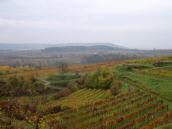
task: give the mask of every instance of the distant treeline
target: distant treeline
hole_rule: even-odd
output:
[[[81,64],[94,63],[98,63],[108,61],[119,61],[123,60],[140,58],[145,57],[169,56],[172,55],[172,50],[145,50],[129,49],[121,47],[110,45],[102,45],[82,46],[82,44],[79,46],[67,46],[51,47],[51,46],[47,48],[39,50],[1,50],[0,53],[0,66],[11,66],[15,67],[22,66],[29,66],[38,68],[47,67],[58,67],[61,62],[68,64],[68,65],[72,64],[76,64],[83,63]]]
[[[93,51],[91,52],[95,51],[93,52],[104,51],[115,51],[113,50],[118,49],[120,48],[109,47],[111,46],[100,45],[97,45],[93,46],[72,46],[58,47],[52,47],[44,49],[43,52],[51,52],[62,53],[66,52],[64,53],[68,52],[66,53],[77,52],[88,52]]]
[[[130,55],[118,54],[95,54],[87,56],[86,56],[81,59],[81,63],[83,64],[94,63],[98,63],[103,62],[116,60],[117,61],[125,60],[130,59],[134,59],[141,58],[141,56],[134,55]]]

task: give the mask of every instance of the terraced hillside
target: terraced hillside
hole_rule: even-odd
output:
[[[150,129],[170,120],[172,116],[172,111],[169,112],[168,106],[160,99],[154,96],[139,90],[136,90],[125,93],[122,93],[116,96],[112,96],[108,98],[101,100],[91,104],[88,104],[84,106],[80,106],[80,108],[76,109],[73,108],[60,113],[49,115],[43,118],[40,123],[40,128],[43,129],[47,128],[56,129],[112,129],[130,129],[128,128],[137,129],[141,128],[144,129]],[[87,99],[92,99],[92,96],[95,90],[91,91],[86,90],[83,96],[83,89],[71,95],[71,97],[65,99],[65,102],[69,101],[72,104],[76,105],[83,102]],[[79,101],[76,101],[76,95],[77,97]],[[100,90],[95,92],[99,92],[102,94]]]
[[[155,58],[136,60],[132,60],[115,64],[111,63],[97,64],[79,67],[74,67],[74,69],[64,73],[60,73],[56,71],[50,72],[45,72],[46,76],[42,73],[33,70],[32,73],[37,73],[38,76],[31,77],[31,80],[25,80],[25,76],[28,79],[28,74],[20,73],[20,76],[24,74],[24,78],[15,76],[19,74],[11,74],[16,77],[5,78],[0,81],[1,91],[2,97],[0,97],[0,129],[152,129],[154,128],[163,129],[171,126],[172,118],[172,62],[172,58],[170,57],[162,58]]]
[[[83,89],[79,90],[75,92],[68,96],[64,97],[59,100],[54,100],[53,102],[53,100],[47,103],[40,106],[40,108],[47,108],[43,110],[45,110],[49,108],[55,107],[59,105],[63,108],[68,107],[68,108],[77,109],[83,106],[95,103],[95,102],[108,98],[110,96],[107,91],[103,90],[98,90],[94,89],[96,90],[88,89]]]

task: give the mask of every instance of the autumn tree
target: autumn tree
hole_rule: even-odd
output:
[[[99,69],[94,73],[92,74],[87,76],[86,85],[85,83],[86,87],[98,89],[108,89],[112,86],[113,80],[113,73],[111,69],[107,68],[101,68],[103,69]]]
[[[119,81],[115,80],[113,83],[111,88],[110,88],[112,95],[116,95],[120,93],[122,85],[123,84]]]

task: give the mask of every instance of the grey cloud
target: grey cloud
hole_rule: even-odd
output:
[[[124,45],[128,47],[145,48],[156,48],[154,47],[160,48],[164,47],[165,48],[171,47],[172,37],[171,33],[172,31],[172,0],[119,0],[89,0],[85,1],[77,0],[6,0],[0,0],[0,42],[24,42],[22,43],[36,42],[40,43],[45,42],[104,42],[121,43],[118,45]]]

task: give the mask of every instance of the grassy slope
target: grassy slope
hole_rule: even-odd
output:
[[[172,107],[172,80],[168,79],[169,80],[165,79],[162,78],[149,75],[145,75],[136,73],[130,73],[127,75],[131,80],[136,81],[139,86],[140,87],[147,90],[152,92],[153,93],[154,93],[161,98],[168,104],[171,109]]]
[[[164,61],[162,60],[171,61],[171,58],[167,59],[161,58],[163,59],[146,60],[135,60],[134,63],[131,61],[126,64],[129,65],[136,65],[149,66],[146,68],[135,68],[131,70],[132,69],[126,69],[124,65],[119,66],[116,68],[115,69],[117,74],[124,79],[123,81],[127,83],[131,83],[129,84],[133,86],[136,85],[140,88],[142,89],[146,89],[146,90],[151,92],[154,93],[160,97],[164,98],[164,101],[165,99],[171,108],[172,106],[172,71],[171,73],[172,66],[156,67],[153,64],[159,61]]]
[[[133,73],[129,73],[128,76],[130,78],[135,81],[136,81],[150,89],[162,95],[165,95],[171,99],[172,99],[172,79],[165,79],[161,77],[158,77],[146,74]]]

